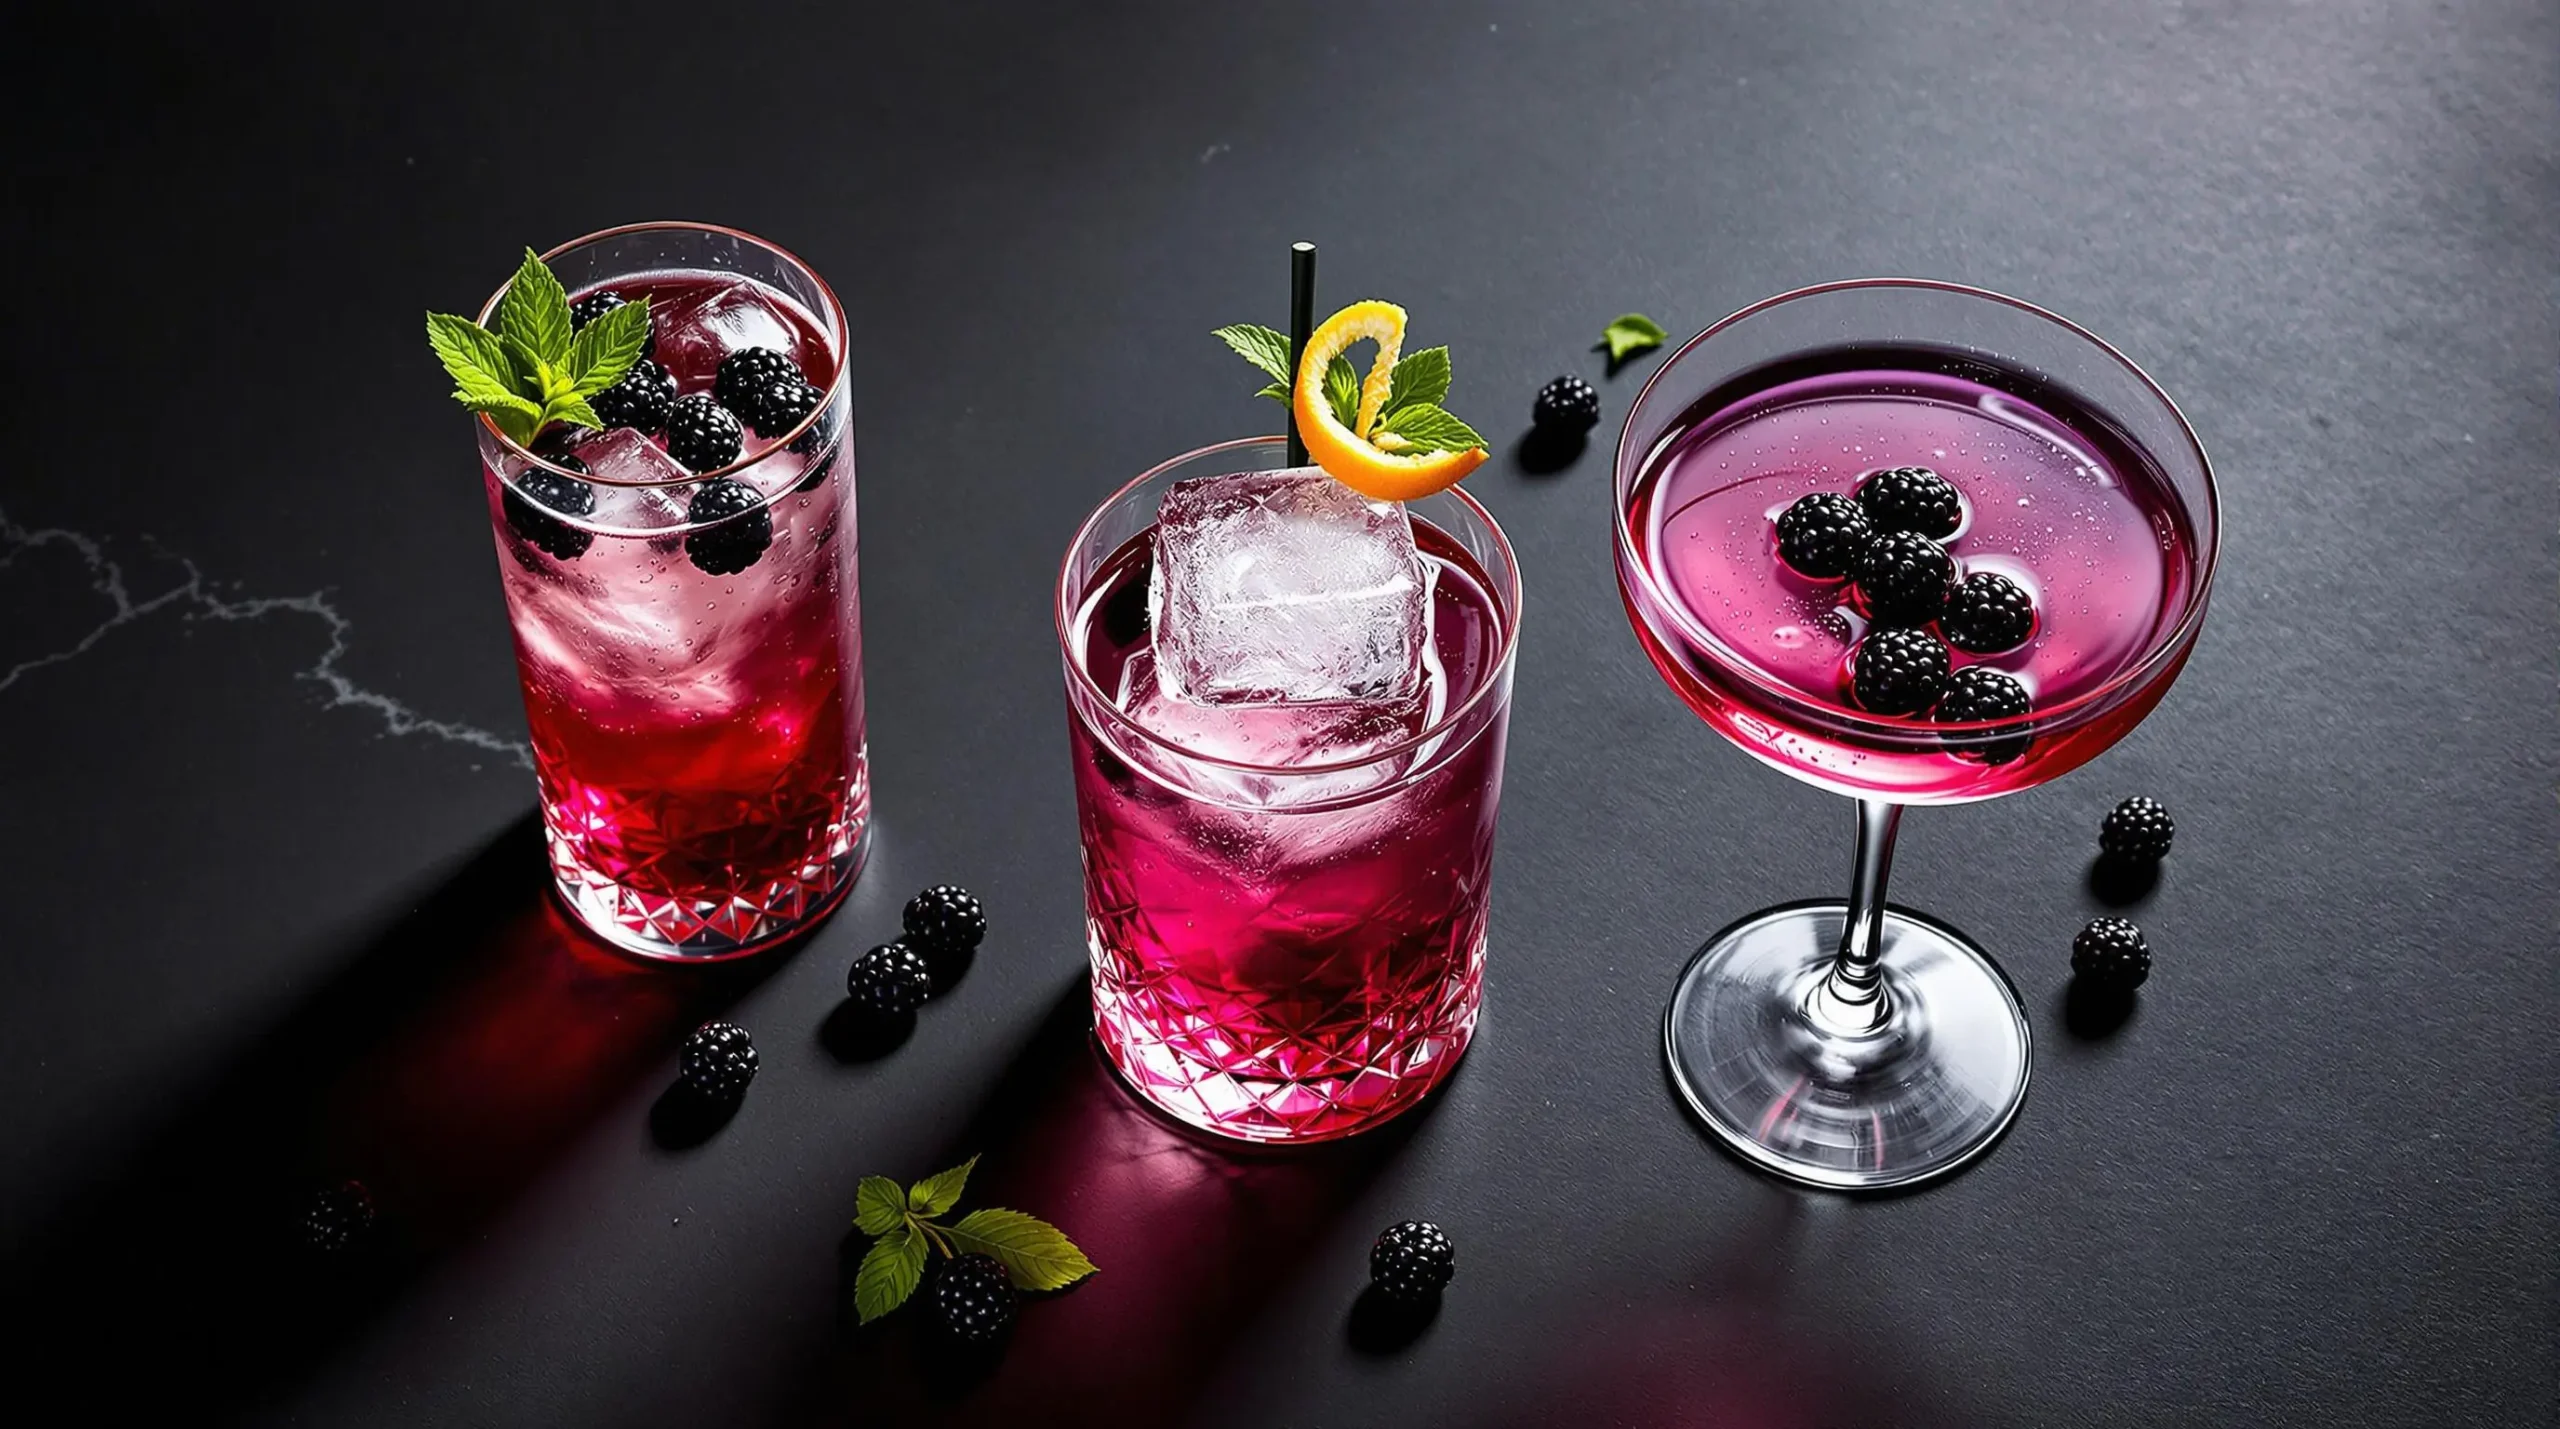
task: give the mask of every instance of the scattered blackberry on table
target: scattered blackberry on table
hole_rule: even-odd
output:
[[[1949,680],[1950,659],[1946,649],[1933,634],[1917,628],[1898,627],[1870,631],[1853,656],[1853,695],[1859,705],[1878,714],[1915,715],[1934,704]]]
[[[736,461],[743,450],[743,430],[737,417],[716,402],[709,393],[693,393],[676,399],[666,417],[667,452],[691,473],[706,473]]]
[[[684,1040],[679,1053],[679,1079],[687,1088],[708,1099],[723,1100],[742,1095],[758,1070],[758,1058],[747,1030],[728,1022],[712,1022],[697,1029]]]
[[[1972,653],[1991,654],[2013,649],[2024,642],[2032,630],[2036,616],[2031,596],[2016,581],[1998,573],[1983,571],[1969,574],[1948,596],[1938,624],[1952,646]]]
[[[866,1011],[878,1017],[894,1017],[916,1012],[931,996],[934,983],[924,954],[902,942],[892,942],[872,948],[855,958],[848,972],[847,994]]]
[[[714,575],[736,574],[754,565],[771,545],[773,532],[770,510],[756,491],[733,479],[718,478],[700,485],[688,504],[687,522],[702,527],[683,538],[688,559],[699,569]]]
[[[915,895],[902,910],[902,925],[908,942],[921,946],[955,951],[975,949],[987,932],[987,920],[981,903],[960,886],[944,884],[930,887]]]
[[[628,300],[616,290],[601,289],[576,301],[570,309],[572,332],[582,329],[597,318],[608,312],[626,305]],[[640,356],[645,359],[654,357],[655,345],[654,324],[645,336]]]
[[[1858,554],[1851,575],[1871,617],[1881,625],[1921,625],[1939,616],[1955,579],[1954,562],[1934,540],[1912,532],[1888,532],[1875,535]]]
[[[789,430],[813,410],[822,396],[792,359],[773,348],[749,347],[731,353],[718,364],[712,391],[719,404],[741,418],[761,436],[776,437]]]
[[[1856,498],[1878,532],[1909,532],[1941,541],[1954,534],[1962,523],[1962,501],[1955,487],[1930,468],[1916,466],[1883,469],[1866,477],[1856,490]]]
[[[2029,713],[2032,703],[2024,686],[2010,674],[1983,666],[1970,666],[1953,672],[1937,706],[1933,718],[1942,723],[1973,722],[2014,719]],[[1991,764],[2008,763],[2025,752],[2031,740],[2023,736],[1970,732],[1946,734],[1942,739],[1953,752]]]
[[[1533,423],[1537,428],[1564,433],[1586,433],[1598,423],[1600,410],[1599,394],[1591,384],[1579,376],[1563,375],[1553,379],[1540,389],[1533,403]]]
[[[2131,920],[2114,916],[2102,916],[2089,922],[2073,941],[2071,960],[2074,975],[2108,991],[2130,992],[2146,981],[2151,969],[2151,955],[2141,930]]]
[[[1017,1298],[1010,1276],[1002,1264],[990,1256],[975,1252],[956,1256],[940,1267],[932,1288],[931,1302],[936,1324],[946,1334],[962,1344],[983,1345],[998,1339],[1013,1324],[1017,1311]]]
[[[2132,864],[2157,863],[2169,854],[2176,824],[2162,803],[2146,796],[2134,796],[2119,803],[2104,819],[2100,833],[2101,854],[2107,859]]]
[[[349,1181],[316,1192],[306,1208],[301,1223],[302,1240],[311,1249],[326,1254],[343,1253],[361,1241],[371,1229],[376,1219],[375,1205],[361,1182]]]
[[[552,513],[581,517],[593,514],[597,503],[593,486],[537,465],[520,470],[513,483],[502,488],[501,503],[505,523],[521,538],[560,560],[575,560],[592,546],[594,534],[559,520]],[[585,474],[587,465],[574,454],[556,449],[542,455],[553,464]]]
[[[1425,1221],[1407,1221],[1389,1228],[1378,1237],[1370,1253],[1370,1281],[1381,1295],[1399,1302],[1423,1301],[1437,1295],[1454,1276],[1454,1247],[1438,1225]]]
[[[677,400],[677,383],[665,367],[645,357],[634,364],[619,382],[588,399],[590,408],[607,428],[624,427],[653,434],[665,426]]]
[[[1777,518],[1776,527],[1779,555],[1790,567],[1805,575],[1822,579],[1836,579],[1849,575],[1874,532],[1864,509],[1848,498],[1831,492],[1815,492],[1798,499]]]

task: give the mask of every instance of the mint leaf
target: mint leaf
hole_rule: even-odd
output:
[[[1380,431],[1402,438],[1409,451],[1466,451],[1484,446],[1482,437],[1465,423],[1436,405],[1418,404],[1394,412],[1380,422]]]
[[[1324,374],[1324,384],[1328,400],[1338,421],[1346,428],[1356,430],[1356,420],[1360,397],[1361,379],[1347,358],[1338,354],[1329,363]]]
[[[1605,328],[1599,345],[1607,348],[1611,363],[1619,362],[1631,353],[1659,346],[1667,339],[1668,333],[1658,323],[1641,314],[1631,313],[1619,316]]]
[[[860,1323],[867,1324],[898,1309],[920,1284],[928,1253],[923,1231],[909,1224],[875,1242],[858,1265],[855,1284],[855,1299]]]
[[[457,392],[456,396],[468,411],[487,414],[505,436],[519,445],[528,445],[542,425],[542,409],[530,400],[510,394],[494,394],[485,398],[473,398]]]
[[[1226,342],[1236,353],[1277,381],[1284,393],[1293,379],[1290,358],[1291,344],[1287,335],[1270,328],[1251,324],[1237,324],[1215,330],[1213,335]]]
[[[1451,367],[1448,349],[1444,345],[1403,355],[1392,370],[1390,394],[1382,412],[1388,414],[1416,405],[1437,405],[1444,401],[1451,385]]]
[[[542,409],[540,426],[546,426],[555,420],[591,429],[602,429],[605,425],[583,397],[572,394],[556,397]]]
[[[1017,1288],[1033,1291],[1058,1290],[1095,1272],[1096,1267],[1064,1233],[1046,1222],[1022,1212],[1001,1209],[979,1209],[944,1231],[960,1252],[989,1254],[1003,1264]]]
[[[426,320],[428,339],[437,357],[456,384],[458,399],[485,398],[500,393],[516,395],[520,388],[512,358],[501,341],[477,324],[455,315],[429,313]]]
[[[968,1177],[978,1159],[974,1155],[967,1162],[918,1182],[907,1192],[906,1204],[915,1214],[926,1217],[938,1217],[952,1209],[960,1197]]]
[[[569,303],[564,288],[531,248],[500,299],[496,313],[496,331],[501,338],[519,341],[537,358],[557,364],[566,359],[572,339]]]
[[[598,394],[620,381],[638,361],[651,333],[646,295],[612,309],[574,333],[563,365],[578,395],[582,397]]]
[[[1289,389],[1283,383],[1273,382],[1258,390],[1254,395],[1272,399],[1287,403],[1290,399]]]
[[[906,1196],[895,1181],[883,1176],[864,1177],[857,1187],[855,1223],[859,1229],[872,1236],[884,1236],[906,1224],[907,1214]]]

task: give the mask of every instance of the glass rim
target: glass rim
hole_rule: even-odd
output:
[[[728,237],[759,247],[787,262],[813,284],[822,300],[820,317],[831,325],[839,350],[835,374],[821,399],[800,422],[764,450],[708,472],[643,480],[618,479],[562,467],[510,438],[486,412],[475,418],[502,449],[542,470],[590,484],[639,489],[688,485],[749,470],[777,451],[782,451],[820,423],[850,378],[849,324],[838,297],[814,268],[788,249],[758,236],[730,226],[683,220],[656,220],[617,225],[563,242],[539,255],[546,265],[562,254],[605,240],[643,232],[698,232]],[[483,304],[474,320],[485,327],[509,285],[503,282]]]
[[[1825,282],[1788,290],[1740,308],[1692,336],[1659,365],[1632,402],[1617,445],[1613,525],[1620,572],[1632,569],[1651,605],[1663,608],[1683,631],[1716,659],[1718,668],[1789,711],[1809,716],[1822,728],[1892,743],[1915,741],[1938,745],[1947,731],[1969,734],[2052,732],[2084,720],[2144,688],[2181,658],[2201,629],[2220,556],[2220,498],[2212,462],[2187,417],[2163,387],[2127,355],[2084,326],[2039,305],[1989,289],[1944,280],[1900,277],[1866,277]],[[1938,722],[1924,718],[1886,717],[1822,701],[1759,670],[1700,624],[1636,555],[1626,489],[1632,456],[1634,419],[1670,370],[1692,351],[1726,329],[1766,311],[1800,299],[1864,290],[1917,290],[1991,302],[2048,322],[2083,341],[2130,374],[2167,411],[2204,481],[2204,508],[2197,515],[2206,548],[2197,566],[2193,597],[2176,625],[2147,649],[2140,659],[2101,684],[2058,703],[2003,720]]]
[[[1073,643],[1072,626],[1084,592],[1075,591],[1074,560],[1105,513],[1138,488],[1174,467],[1222,453],[1282,444],[1286,438],[1276,435],[1232,439],[1199,447],[1152,466],[1102,498],[1079,525],[1062,558],[1053,601],[1054,625],[1069,679],[1109,715],[1114,724],[1186,760],[1253,775],[1292,776],[1330,774],[1367,767],[1406,754],[1442,736],[1466,719],[1508,683],[1504,676],[1515,659],[1521,622],[1521,592],[1517,555],[1501,526],[1478,500],[1455,484],[1438,494],[1452,495],[1483,524],[1504,559],[1505,574],[1485,573],[1494,580],[1502,625],[1501,647],[1488,676],[1475,691],[1419,731],[1382,748],[1346,760],[1290,765],[1263,765],[1199,751],[1149,729],[1123,711],[1086,668]],[[1383,788],[1362,791],[1361,798],[1384,792]]]

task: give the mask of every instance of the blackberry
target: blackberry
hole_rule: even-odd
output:
[[[749,347],[728,354],[718,365],[712,389],[718,403],[739,416],[761,436],[774,437],[787,431],[813,410],[822,396],[789,357],[773,348]]]
[[[1779,554],[1790,567],[1805,575],[1826,580],[1848,576],[1871,539],[1872,526],[1862,507],[1837,493],[1816,492],[1797,499],[1775,521]]]
[[[362,1241],[377,1219],[374,1203],[363,1184],[350,1180],[315,1193],[305,1210],[300,1227],[304,1244],[314,1251],[332,1255],[343,1252]]]
[[[2071,958],[2074,974],[2105,990],[2129,992],[2146,981],[2151,969],[2151,955],[2141,929],[2127,918],[2104,915],[2089,922],[2074,939]]]
[[[737,461],[743,447],[743,431],[738,418],[705,393],[694,393],[675,399],[665,419],[668,454],[689,471],[703,474]]]
[[[1391,1300],[1409,1302],[1426,1300],[1439,1294],[1454,1276],[1454,1249],[1448,1237],[1435,1223],[1409,1220],[1389,1228],[1378,1237],[1370,1253],[1370,1280],[1380,1294]]]
[[[570,313],[573,332],[582,329],[598,317],[615,309],[625,306],[628,300],[616,290],[601,289],[578,300],[571,306]],[[654,357],[655,345],[654,324],[645,336],[640,356],[645,359]]]
[[[1954,562],[1936,542],[1914,532],[1884,532],[1873,537],[1858,554],[1851,576],[1872,620],[1885,625],[1923,625],[1940,614],[1955,578]]]
[[[929,999],[934,985],[924,954],[902,942],[891,942],[873,948],[855,958],[848,972],[847,995],[868,1012],[884,1019],[913,1013]]]
[[[1969,574],[1948,596],[1938,622],[1950,645],[1972,653],[1991,654],[2013,649],[2024,642],[2034,627],[2035,609],[2028,591],[2009,577],[1986,571]]]
[[[1533,404],[1533,423],[1537,428],[1564,433],[1584,433],[1592,429],[1600,419],[1599,394],[1591,384],[1578,375],[1557,376],[1539,390]]]
[[[743,1028],[727,1022],[712,1022],[697,1029],[684,1040],[679,1053],[679,1079],[688,1089],[710,1100],[725,1100],[742,1095],[757,1073],[758,1058],[749,1035]]]
[[[977,948],[987,931],[987,921],[980,901],[959,886],[933,885],[914,896],[903,908],[902,925],[908,942],[917,946],[957,951]]]
[[[1954,486],[1928,467],[1910,466],[1881,470],[1866,477],[1856,490],[1856,498],[1878,532],[1911,532],[1940,541],[1952,536],[1962,524],[1962,501]]]
[[[1853,660],[1853,695],[1860,706],[1883,715],[1908,715],[1927,710],[1938,698],[1949,678],[1949,654],[1933,634],[1914,628],[1889,628],[1870,631],[1858,647]]]
[[[1017,1312],[1017,1298],[1010,1276],[1001,1263],[989,1255],[973,1252],[955,1257],[942,1266],[932,1287],[931,1302],[936,1325],[953,1340],[968,1345],[984,1345],[999,1339],[1012,1324]]]
[[[2104,818],[2100,833],[2100,847],[2104,858],[2124,863],[2155,863],[2165,858],[2170,851],[2176,824],[2164,806],[2148,796],[2135,796],[2122,801]]]
[[[593,533],[560,521],[552,513],[583,517],[593,514],[597,503],[593,486],[536,465],[519,470],[514,482],[503,487],[501,495],[502,515],[516,535],[558,559],[575,560],[592,546]],[[548,462],[583,474],[588,470],[584,461],[564,450],[544,453]]]
[[[1941,697],[1934,716],[1940,723],[1973,722],[2014,719],[2029,713],[2032,701],[2023,685],[2009,674],[1983,666],[1971,666],[1955,671]],[[2028,737],[1977,732],[1944,734],[1943,741],[1953,753],[1991,764],[2011,762],[2025,752],[2030,742]]]
[[[645,358],[635,363],[619,382],[588,399],[590,407],[607,428],[625,427],[651,434],[664,427],[677,400],[677,382],[664,366]]]
[[[773,538],[771,514],[762,497],[742,483],[730,478],[717,478],[700,485],[688,504],[687,521],[700,527],[683,538],[688,559],[699,569],[714,575],[736,574],[753,566],[770,546]]]

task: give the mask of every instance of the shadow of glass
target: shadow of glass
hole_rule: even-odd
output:
[[[103,1420],[154,1407],[211,1419],[271,1395],[327,1359],[449,1249],[469,1242],[585,1125],[666,1060],[682,1032],[733,1001],[772,969],[773,959],[703,968],[662,967],[612,953],[575,927],[551,894],[538,821],[529,813],[353,951],[336,973],[229,1066],[208,1072],[201,1095],[141,1137],[127,1162],[16,1243],[7,1272],[22,1301],[48,1310],[18,1338],[18,1352],[83,1389]],[[298,1218],[314,1189],[350,1180],[367,1188],[378,1214],[363,1243],[324,1257],[300,1243]],[[137,1334],[151,1345],[152,1373],[131,1373]]]

